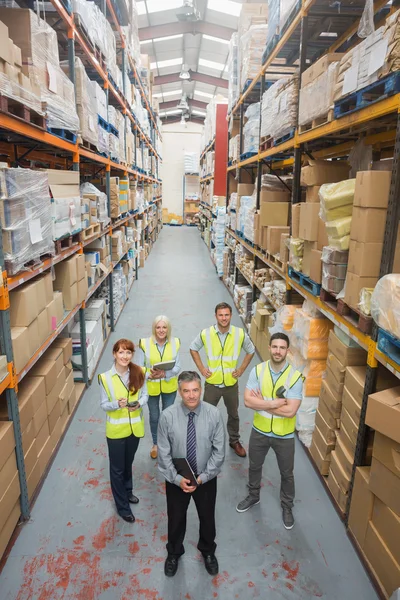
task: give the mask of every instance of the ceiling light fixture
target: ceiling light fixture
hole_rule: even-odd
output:
[[[184,111],[189,110],[189,106],[186,98],[186,94],[182,94],[182,96],[178,105],[177,104],[177,108],[181,109]]]
[[[186,64],[183,64],[182,67],[179,77],[181,79],[185,80],[189,80],[191,77],[189,70]]]
[[[176,16],[179,21],[195,22],[200,20],[200,11],[197,9],[195,0],[184,0],[184,5],[180,7],[176,10]]]

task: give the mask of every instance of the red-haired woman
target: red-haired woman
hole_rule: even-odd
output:
[[[139,439],[144,436],[145,431],[142,407],[148,402],[147,387],[145,381],[144,369],[131,362],[135,351],[134,345],[130,340],[120,339],[115,343],[113,348],[114,364],[110,370],[98,376],[101,387],[101,408],[107,413],[106,422],[106,432],[110,464],[110,479],[112,491],[118,513],[125,521],[133,523],[135,519],[129,504],[136,504],[140,501],[132,492],[132,466],[135,454],[139,444]]]

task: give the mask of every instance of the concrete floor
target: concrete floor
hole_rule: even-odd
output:
[[[345,530],[302,448],[297,444],[295,475],[297,490],[295,509],[296,525],[290,533],[283,528],[279,503],[279,474],[274,455],[270,452],[265,465],[261,504],[245,514],[238,514],[234,506],[246,495],[247,459],[239,459],[228,446],[225,465],[218,481],[217,516],[217,555],[220,566],[220,574],[213,578],[208,575],[197,550],[198,522],[193,503],[189,510],[186,549],[175,578],[167,579],[163,572],[167,526],[164,484],[155,464],[149,457],[151,439],[147,420],[145,439],[141,441],[134,465],[135,491],[141,502],[135,509],[136,524],[126,524],[115,513],[109,485],[104,416],[99,407],[99,390],[96,382],[86,392],[35,504],[30,522],[23,525],[0,577],[0,600],[181,600],[269,598],[273,600],[323,598],[330,600],[377,599],[376,595],[346,535]],[[217,277],[206,248],[196,229],[165,227],[131,293],[131,297],[103,356],[98,372],[105,371],[111,366],[111,345],[120,337],[138,338],[149,335],[152,320],[156,314],[165,313],[172,319],[175,334],[181,337],[183,368],[194,368],[187,348],[200,329],[213,323],[214,304],[232,298]],[[240,411],[242,439],[247,448],[253,414],[242,404]],[[242,324],[235,310],[234,324]],[[248,377],[246,373],[241,383],[242,390]]]

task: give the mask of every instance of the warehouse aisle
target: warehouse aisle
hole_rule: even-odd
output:
[[[98,405],[99,391],[96,382],[86,392],[35,504],[30,522],[23,526],[0,577],[1,600],[151,600],[250,599],[254,598],[295,599],[325,598],[329,600],[373,599],[377,597],[346,535],[345,530],[305,454],[298,443],[295,472],[297,491],[295,508],[296,526],[290,533],[283,528],[279,503],[279,475],[274,455],[270,454],[266,463],[261,505],[240,516],[235,509],[237,502],[244,497],[248,461],[238,458],[229,447],[223,471],[220,477],[217,504],[217,553],[221,573],[213,579],[206,572],[197,549],[198,522],[192,505],[189,512],[186,549],[175,578],[167,579],[163,572],[167,526],[164,484],[149,454],[151,443],[146,408],[146,437],[140,444],[134,467],[136,493],[141,502],[135,509],[136,523],[131,525],[121,520],[114,511],[108,479],[108,461],[106,452],[104,416]],[[190,342],[201,328],[212,323],[215,303],[232,300],[223,284],[217,278],[207,250],[196,229],[165,227],[132,291],[131,297],[103,356],[99,372],[110,367],[112,344],[120,337],[138,338],[149,334],[152,320],[156,314],[165,313],[171,318],[175,334],[182,338],[183,368],[194,368],[188,350]],[[250,430],[251,412],[241,406],[242,439],[247,447]],[[235,310],[234,324],[241,324]]]

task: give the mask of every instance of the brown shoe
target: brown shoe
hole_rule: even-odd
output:
[[[152,459],[156,459],[158,455],[158,450],[156,445],[154,445],[151,450],[150,453],[150,455]]]
[[[235,452],[239,457],[246,457],[246,452],[244,448],[239,441],[229,444],[230,446]]]

